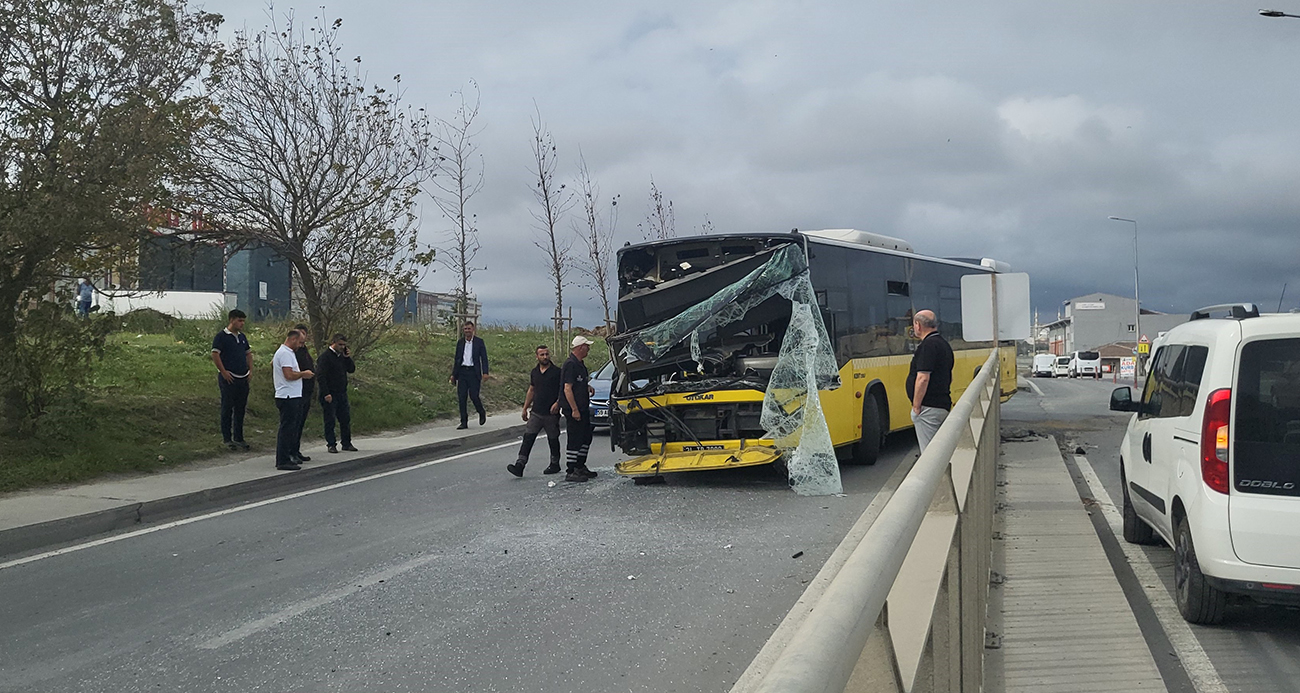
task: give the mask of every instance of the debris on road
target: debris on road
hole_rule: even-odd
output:
[[[799,551],[792,555],[792,559],[797,559],[804,555],[804,551]]]

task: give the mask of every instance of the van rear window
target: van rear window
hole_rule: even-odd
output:
[[[1300,497],[1300,339],[1277,339],[1251,342],[1242,347],[1237,387],[1233,458],[1234,462],[1234,484],[1238,492]]]
[[[1093,351],[1082,351],[1078,353],[1078,359],[1088,361],[1096,360],[1100,359],[1099,352]]]

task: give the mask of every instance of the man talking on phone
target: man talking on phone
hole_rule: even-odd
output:
[[[333,336],[331,344],[319,355],[317,366],[317,377],[320,387],[320,399],[324,422],[324,432],[328,453],[337,453],[340,449],[336,446],[335,429],[335,422],[337,418],[342,450],[352,452],[358,451],[351,443],[350,408],[347,389],[348,385],[348,375],[355,372],[355,366],[349,350],[346,336],[340,333]]]

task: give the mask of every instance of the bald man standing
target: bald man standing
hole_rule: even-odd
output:
[[[907,394],[912,403],[911,415],[921,452],[924,451],[942,424],[952,407],[950,392],[954,362],[953,350],[937,330],[937,316],[931,310],[922,310],[915,314],[913,322],[914,333],[921,341],[913,355],[906,383]]]

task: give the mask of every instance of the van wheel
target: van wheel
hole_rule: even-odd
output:
[[[882,415],[883,408],[880,398],[873,393],[868,392],[864,399],[862,421],[862,435],[861,440],[853,445],[852,449],[851,462],[857,465],[872,465],[876,463],[884,443],[884,439],[887,434],[887,427],[884,423]]]
[[[1197,624],[1214,625],[1221,623],[1226,611],[1227,594],[1210,585],[1199,568],[1189,527],[1185,518],[1179,518],[1175,530],[1175,562],[1174,566],[1175,582],[1175,597],[1180,613],[1186,621]]]
[[[1123,494],[1122,521],[1123,537],[1128,543],[1142,545],[1155,544],[1155,534],[1153,529],[1137,516],[1132,504],[1126,481],[1122,474],[1121,483],[1125,485],[1122,490]]]

